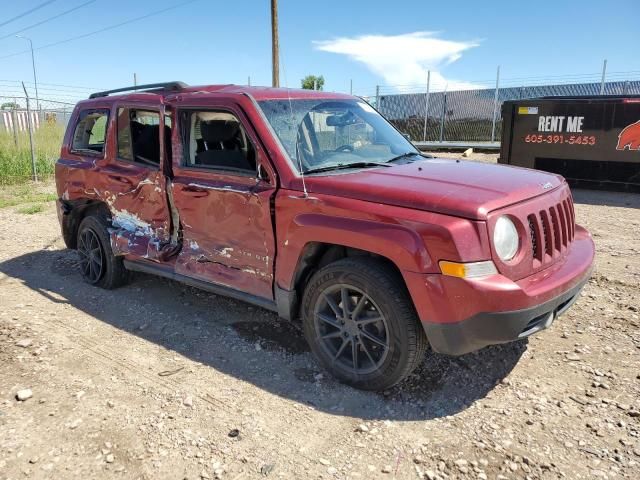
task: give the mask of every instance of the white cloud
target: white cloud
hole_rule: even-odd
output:
[[[331,40],[313,42],[317,50],[345,55],[367,66],[374,73],[383,78],[385,83],[400,91],[407,90],[407,86],[425,85],[427,76],[427,71],[431,69],[431,83],[434,89],[442,89],[446,87],[450,90],[475,89],[480,87],[472,83],[445,78],[440,72],[442,68],[460,59],[463,52],[479,45],[477,41],[462,42],[446,40],[436,37],[437,32],[416,32],[398,35],[366,35],[355,37],[342,37]]]

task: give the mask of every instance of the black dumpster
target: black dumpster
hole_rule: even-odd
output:
[[[503,125],[499,163],[508,164],[543,170],[563,175],[575,187],[640,192],[640,96],[585,96],[581,97],[552,97],[504,102],[502,109]]]

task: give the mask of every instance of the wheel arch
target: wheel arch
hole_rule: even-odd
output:
[[[400,268],[392,259],[382,254],[342,244],[317,241],[309,241],[304,246],[299,254],[290,285],[290,289],[281,288],[276,282],[275,291],[275,297],[279,315],[287,320],[299,322],[301,301],[306,285],[313,274],[325,266],[343,258],[364,257],[375,259],[389,267],[398,277],[404,288],[408,290]]]
[[[77,249],[77,237],[79,227],[83,219],[92,214],[103,214],[110,219],[110,212],[106,203],[100,200],[85,198],[72,200],[61,200],[63,212],[62,223],[62,235],[66,246],[71,249]]]

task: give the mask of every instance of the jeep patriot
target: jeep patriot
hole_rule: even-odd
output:
[[[595,247],[588,232],[576,224],[571,193],[563,177],[535,170],[425,157],[367,102],[353,96],[325,92],[226,85],[193,86],[172,82],[95,93],[75,107],[56,166],[59,218],[66,246],[78,250],[81,275],[90,284],[109,289],[125,284],[130,270],[158,275],[263,307],[290,321],[299,322],[314,355],[337,379],[361,389],[384,390],[404,379],[423,359],[426,348],[456,356],[491,345],[518,340],[547,328],[574,303],[592,270]]]

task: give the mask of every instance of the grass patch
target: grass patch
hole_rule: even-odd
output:
[[[18,132],[16,137],[12,132],[1,130],[0,135],[0,183],[5,185],[22,183],[30,181],[32,172],[31,156],[28,131]],[[61,145],[64,133],[64,127],[59,124],[51,124],[44,122],[40,128],[34,131],[34,148],[36,159],[36,171],[39,177],[49,176],[53,174],[55,162],[59,157]]]
[[[40,213],[44,210],[44,206],[41,204],[31,204],[29,205],[25,205],[18,208],[17,211],[18,213],[31,215],[32,214]]]
[[[52,181],[34,183],[32,182],[13,185],[6,185],[0,188],[0,208],[4,208],[23,204],[44,203],[53,201],[57,199],[55,191],[55,185]]]

